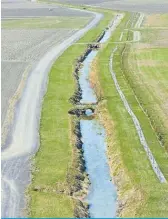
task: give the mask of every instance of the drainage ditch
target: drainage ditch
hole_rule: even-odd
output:
[[[92,63],[98,52],[101,43],[105,43],[110,37],[112,33],[121,20],[123,15],[116,15],[113,21],[98,38],[96,43],[88,46],[84,54],[78,59],[75,67],[74,76],[76,79],[76,89],[70,101],[75,105],[75,108],[67,112],[73,116],[74,128],[74,133],[76,137],[75,150],[77,150],[78,164],[78,175],[75,176],[77,187],[76,185],[75,190],[70,193],[77,201],[75,207],[74,217],[80,217],[105,218],[112,218],[116,216],[116,211],[117,205],[116,201],[117,197],[116,193],[116,189],[112,181],[110,174],[110,169],[108,164],[106,138],[106,131],[97,118],[95,114],[98,101],[96,94],[90,84],[89,79],[90,68]]]

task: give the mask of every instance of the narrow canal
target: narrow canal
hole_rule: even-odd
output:
[[[82,146],[84,153],[84,157],[86,165],[86,172],[88,173],[90,182],[89,191],[86,200],[89,205],[89,213],[90,217],[95,218],[112,218],[116,217],[117,201],[117,195],[115,186],[113,183],[111,178],[107,155],[106,132],[104,128],[98,120],[94,118],[93,119],[87,118],[89,119],[80,119],[80,126],[82,138],[83,145]],[[81,67],[79,75],[79,81],[80,87],[82,91],[82,97],[80,103],[85,105],[90,104],[88,105],[97,104],[97,98],[95,93],[90,84],[89,80],[89,76],[91,65],[99,50],[92,49],[83,62]],[[122,15],[117,15],[114,20],[106,31],[99,43],[105,43],[110,37],[113,31],[119,23],[122,18]]]
[[[92,119],[94,120],[81,120],[80,122],[82,138],[83,143],[84,157],[86,164],[86,170],[89,175],[90,182],[90,186],[88,195],[86,199],[89,205],[89,211],[90,217],[95,218],[111,218],[115,217],[116,213],[116,190],[114,185],[111,180],[110,171],[108,163],[108,160],[106,152],[106,135],[105,130],[98,120]]]

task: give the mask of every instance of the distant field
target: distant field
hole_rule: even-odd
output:
[[[145,20],[144,25],[148,28],[141,31],[142,39],[140,43],[134,44],[131,49],[131,53],[129,55],[129,62],[130,70],[128,76],[130,83],[131,83],[136,94],[140,100],[144,108],[151,120],[153,126],[157,133],[160,140],[168,151],[168,76],[167,72],[168,64],[168,30],[154,29],[150,30],[148,27],[168,27],[168,14],[164,14],[160,15],[148,15]]]
[[[91,17],[77,17],[79,18],[73,17],[63,17],[57,16],[59,17],[54,16],[56,17],[52,17],[32,18],[31,19],[29,18],[23,19],[23,18],[15,20],[11,19],[13,20],[7,19],[8,20],[3,20],[1,25],[3,29],[4,28],[13,28],[11,29],[20,28],[32,28],[30,29],[34,28],[38,29],[43,28],[48,28],[52,29],[57,28],[81,28],[87,24],[91,19]]]
[[[50,1],[59,2],[63,4],[64,3],[72,4],[77,5],[90,5],[97,6],[102,8],[106,8],[114,10],[128,11],[137,12],[155,13],[164,12],[164,13],[168,12],[168,1],[166,0],[160,0],[162,1],[154,0],[112,0],[70,0],[47,0]]]
[[[48,49],[65,39],[72,35],[76,30],[64,29],[37,29],[39,30],[33,29],[2,29],[2,47],[1,45],[2,53],[1,59],[2,65],[2,125],[4,121],[7,111],[9,107],[9,102],[13,96],[17,89],[20,83],[26,80],[27,76],[31,69],[39,59],[41,57],[46,53]],[[18,99],[18,96],[13,98]],[[22,91],[20,89],[19,93]],[[23,89],[23,83],[22,86]]]
[[[147,27],[167,27],[168,29],[168,14],[152,14],[150,15],[146,15],[146,18],[144,22],[144,26]]]
[[[146,153],[141,145],[131,118],[128,114],[117,92],[109,71],[109,59],[112,51],[116,45],[112,43],[118,41],[122,32],[130,18],[130,14],[127,14],[123,21],[117,29],[110,41],[111,43],[105,43],[97,57],[95,68],[98,75],[102,92],[102,97],[103,101],[99,104],[104,104],[104,107],[108,114],[109,118],[108,122],[114,125],[113,129],[108,130],[108,151],[112,173],[119,190],[117,195],[123,202],[123,206],[121,217],[164,217],[168,214],[167,205],[167,184],[161,184],[158,180],[147,158]],[[65,217],[73,215],[74,206],[72,199],[64,194],[54,194],[51,200],[50,196],[57,187],[61,186],[62,190],[67,190],[66,179],[69,165],[72,166],[72,151],[71,120],[67,113],[71,105],[67,100],[72,96],[75,86],[72,74],[76,58],[84,51],[86,44],[72,45],[54,64],[49,76],[49,80],[48,89],[44,99],[42,113],[40,130],[41,142],[41,147],[35,157],[36,170],[34,174],[32,186],[30,188],[30,194],[32,198],[31,205],[31,217],[44,216],[59,216]],[[168,180],[168,174],[167,155],[159,143],[155,132],[150,125],[148,117],[144,114],[135,97],[132,89],[126,78],[129,68],[125,69],[122,61],[127,60],[128,54],[121,60],[124,44],[120,44],[119,49],[114,58],[114,67],[120,86],[133,110],[140,122],[147,141],[153,154],[165,176]],[[91,42],[107,25],[113,16],[108,12],[103,21],[95,28],[83,37],[79,42]],[[33,187],[42,187],[43,191],[33,191]],[[126,30],[122,40],[126,41],[128,33]],[[133,75],[129,76],[134,80]],[[41,207],[45,205],[45,210]],[[134,42],[132,45],[137,46]]]

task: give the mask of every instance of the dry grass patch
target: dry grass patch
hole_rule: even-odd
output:
[[[96,74],[97,69],[96,64],[97,66],[97,59],[95,59],[92,63],[91,67],[90,76],[89,78],[91,86],[94,90],[96,93],[98,100],[102,100],[101,99],[103,95],[103,92],[100,85],[100,81],[99,83],[97,72]]]
[[[118,211],[117,213],[119,217],[136,217],[136,213],[139,208],[141,208],[141,206],[144,201],[145,197],[143,193],[143,191],[137,184],[136,186],[132,183],[128,173],[127,174],[127,169],[122,159],[122,154],[119,147],[117,138],[115,130],[115,125],[108,110],[107,109],[107,102],[105,101],[101,101],[98,106],[97,111],[97,113],[99,120],[105,128],[106,130],[107,138],[107,144],[108,148],[107,152],[108,156],[110,169],[113,180],[118,190],[117,194],[118,196]]]
[[[164,26],[168,27],[168,14],[151,14],[153,15],[148,15],[146,16],[146,20],[144,22],[144,26],[153,27],[166,27]]]
[[[101,86],[100,81],[98,70],[97,66],[99,66],[97,57],[93,62],[91,69],[90,78],[91,83],[100,101],[96,110],[96,114],[99,120],[106,130],[106,138],[108,150],[107,151],[109,161],[109,165],[112,177],[114,182],[117,187],[118,205],[117,215],[120,217],[136,217],[137,212],[144,202],[145,197],[142,190],[139,186],[132,183],[123,160],[123,156],[119,146],[118,137],[115,130],[116,128],[112,118],[108,110],[107,102],[104,98],[104,93]]]

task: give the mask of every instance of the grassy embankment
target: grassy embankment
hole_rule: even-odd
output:
[[[131,118],[125,109],[123,104],[115,88],[109,69],[109,59],[112,51],[116,45],[107,43],[99,54],[91,71],[97,72],[98,81],[97,86],[94,82],[94,86],[98,87],[98,92],[101,96],[102,100],[99,105],[99,109],[100,117],[107,129],[108,137],[108,152],[110,161],[110,165],[114,179],[118,187],[119,191],[118,195],[120,206],[119,210],[122,217],[166,217],[168,214],[168,198],[167,200],[168,192],[168,185],[160,183],[151,167],[146,154],[140,142]],[[130,105],[140,122],[145,136],[149,146],[164,175],[168,179],[168,167],[167,156],[164,149],[160,145],[153,129],[151,128],[149,120],[140,107],[134,95],[132,88],[130,87],[126,78],[126,73],[128,73],[126,62],[127,57],[126,52],[122,59],[123,50],[126,46],[119,44],[118,50],[114,56],[113,66],[116,76],[121,88],[125,95]],[[117,29],[110,42],[118,41],[121,33],[127,22],[128,17],[126,17]],[[125,40],[126,34],[124,34],[123,42]]]
[[[29,194],[31,199],[30,204],[30,217],[73,217],[74,213],[74,203],[72,198],[65,192],[68,190],[67,177],[69,167],[72,167],[73,154],[72,153],[73,149],[72,138],[71,139],[72,132],[71,127],[72,125],[71,118],[68,114],[68,110],[73,106],[69,103],[69,99],[73,94],[75,90],[75,80],[73,76],[74,67],[75,67],[76,60],[86,49],[86,44],[76,44],[66,50],[61,57],[59,57],[53,66],[49,75],[49,82],[47,92],[44,99],[42,110],[40,128],[40,147],[38,152],[35,157],[35,170],[33,174],[33,181],[29,190]],[[98,25],[87,33],[79,42],[81,43],[94,41],[108,24],[112,18],[113,12],[103,10],[104,18]]]

